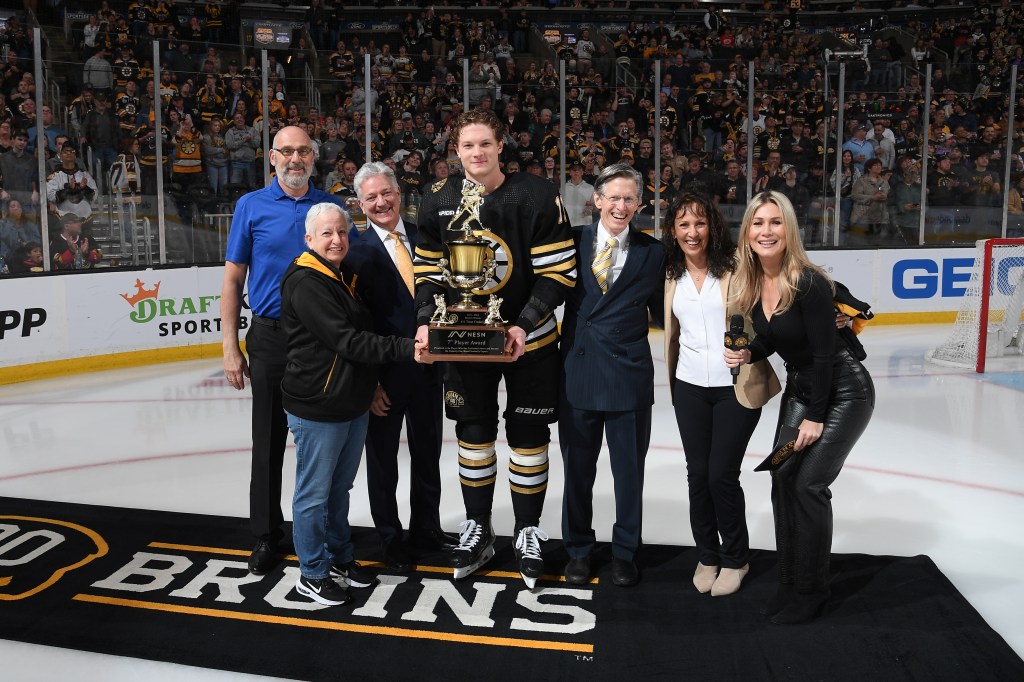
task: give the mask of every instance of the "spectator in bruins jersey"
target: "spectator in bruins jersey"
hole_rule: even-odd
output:
[[[533,160],[541,156],[540,146],[536,145],[530,132],[523,130],[513,144],[508,144],[508,154],[509,158],[517,160],[521,168],[524,167]]]
[[[204,4],[203,12],[205,17],[209,42],[217,44],[224,42],[223,38],[224,16],[224,7],[220,0],[207,0]]]
[[[769,114],[765,116],[764,129],[761,133],[757,135],[754,141],[754,147],[753,151],[755,160],[766,162],[772,152],[781,151],[782,141],[782,132],[777,125],[777,121],[774,115]]]
[[[460,115],[451,133],[466,175],[433,184],[420,205],[420,238],[415,250],[416,274],[417,340],[427,341],[427,324],[436,308],[434,295],[454,296],[442,278],[439,262],[453,229],[466,227],[486,230],[499,265],[495,278],[501,294],[500,315],[508,321],[505,349],[513,363],[447,363],[445,369],[446,413],[457,423],[460,477],[467,518],[461,526],[460,545],[450,553],[456,580],[468,576],[494,556],[491,516],[497,468],[498,383],[506,381],[506,436],[511,452],[509,461],[516,558],[520,572],[531,589],[544,570],[540,542],[548,537],[539,527],[547,483],[550,424],[557,419],[560,367],[554,312],[576,281],[575,251],[568,222],[557,193],[557,188],[527,173],[503,174],[498,163],[503,147],[503,127],[494,112],[476,110]]]
[[[324,174],[324,190],[330,192],[335,185],[343,181],[345,175],[344,168],[345,159],[342,152],[338,154],[330,171]]]
[[[354,186],[354,180],[358,167],[355,162],[350,159],[344,159],[338,163],[341,165],[341,177],[335,180],[328,189],[329,193],[343,199],[347,203],[349,199],[357,199],[357,195]]]
[[[201,121],[207,124],[215,120],[223,121],[222,117],[224,112],[225,106],[224,100],[216,87],[212,88],[205,86],[200,89],[197,98],[197,110]],[[210,78],[206,81],[209,85]]]
[[[413,150],[405,156],[396,172],[397,177],[402,195],[417,194],[421,194],[426,183],[426,179],[421,170],[423,160],[421,152]]]
[[[639,138],[631,134],[627,122],[620,122],[617,127],[617,132],[616,136],[610,139],[607,147],[611,157],[616,161],[620,159],[625,151],[629,151],[632,155],[639,145]]]
[[[948,155],[942,155],[938,159],[934,167],[927,176],[929,204],[933,206],[954,206],[960,204],[962,192],[967,188],[961,181],[958,175],[952,168],[952,162]]]
[[[551,157],[555,158],[559,156],[560,134],[560,121],[556,118],[552,118],[550,125],[550,131],[545,135],[540,144],[541,152],[541,156],[545,158]]]
[[[142,181],[142,185],[147,193],[155,193],[157,186],[157,144],[163,144],[165,150],[170,140],[170,131],[166,125],[161,125],[158,132],[152,121],[137,127],[133,134],[140,143],[139,161]],[[169,154],[163,154],[164,167],[167,167]]]
[[[141,176],[141,166],[139,160],[139,155],[141,148],[139,141],[133,137],[125,137],[122,143],[122,151],[116,158],[111,168],[111,190],[120,189],[124,198],[132,198],[141,195],[143,191]]]
[[[50,210],[61,218],[69,214],[77,215],[85,222],[93,215],[91,203],[97,192],[96,182],[90,174],[78,167],[77,151],[73,144],[65,143],[60,152],[61,167],[47,178],[46,192]]]
[[[620,33],[618,40],[614,41],[613,48],[618,62],[630,64],[635,59],[641,56],[636,44],[626,33]]]
[[[124,91],[120,91],[115,95],[114,102],[114,112],[120,127],[124,134],[130,134],[136,126],[141,104],[140,99],[137,94],[137,83],[134,81],[127,81]]]
[[[180,121],[180,125],[173,138],[174,146],[174,152],[172,170],[172,179],[180,185],[186,191],[196,180],[202,177],[203,166],[202,159],[202,133],[195,128],[191,115],[186,114]]]
[[[114,62],[112,66],[114,78],[115,87],[119,89],[124,89],[128,81],[138,81],[140,67],[138,61],[133,57],[132,50],[130,46],[125,45],[120,48],[120,55]]]
[[[341,93],[346,91],[345,87],[345,79],[354,77],[356,72],[355,58],[351,50],[347,49],[344,41],[338,41],[334,52],[329,55],[329,70],[331,75],[335,82],[337,92]]]
[[[641,201],[636,212],[652,220],[656,213],[664,217],[664,212],[676,192],[672,184],[672,169],[666,166],[662,168],[661,178],[656,177],[656,173],[653,167],[645,171],[645,183],[643,188]]]

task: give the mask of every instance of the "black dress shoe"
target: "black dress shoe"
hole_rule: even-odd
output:
[[[409,544],[418,549],[434,551],[446,551],[455,548],[459,543],[459,539],[455,536],[446,532],[439,528],[426,530],[420,529],[409,529]]]
[[[612,565],[613,583],[618,586],[625,587],[632,586],[638,583],[639,579],[639,571],[634,561],[630,560],[624,560],[613,556]]]
[[[571,559],[566,566],[564,575],[567,583],[577,585],[584,585],[589,583],[590,579],[590,554],[585,556]]]
[[[260,539],[256,544],[248,560],[248,571],[254,575],[263,575],[270,571],[276,564],[278,560],[275,550],[267,541]]]
[[[388,571],[398,573],[405,573],[410,571],[415,562],[414,558],[405,545],[401,540],[395,538],[382,544],[382,562]]]

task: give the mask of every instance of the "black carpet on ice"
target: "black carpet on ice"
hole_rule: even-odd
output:
[[[510,539],[501,537],[488,571],[453,584],[442,555],[432,556],[408,576],[387,576],[375,589],[357,591],[353,605],[314,609],[292,589],[297,572],[295,558],[286,558],[266,577],[249,576],[245,568],[250,541],[244,519],[0,498],[0,638],[220,669],[301,679],[589,680],[1024,680],[1024,663],[926,557],[834,555],[832,597],[822,619],[802,626],[774,626],[758,615],[758,606],[774,593],[774,552],[756,551],[742,591],[724,599],[697,594],[690,582],[697,555],[691,547],[646,546],[642,554],[642,582],[634,588],[616,588],[608,578],[610,556],[606,546],[597,552],[597,583],[582,588],[547,579],[532,594],[513,571]],[[549,574],[558,575],[566,559],[559,542],[544,546]],[[376,546],[371,532],[357,531],[357,557],[371,558]]]

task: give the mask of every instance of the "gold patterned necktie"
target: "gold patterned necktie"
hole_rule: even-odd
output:
[[[414,295],[414,272],[413,263],[408,250],[403,243],[399,232],[391,231],[388,236],[394,240],[396,263],[398,270],[410,293],[410,295]]]
[[[613,263],[613,255],[617,242],[615,239],[608,239],[602,251],[597,254],[592,264],[592,270],[597,282],[603,293],[607,293],[609,284],[608,282],[609,276]]]

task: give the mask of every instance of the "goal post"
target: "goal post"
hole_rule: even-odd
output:
[[[986,358],[1002,354],[1004,348],[1014,340],[1018,346],[1024,341],[1021,337],[1021,315],[1024,302],[1024,238],[979,240],[976,244],[976,255],[973,270],[951,333],[945,342],[927,354],[927,359],[938,364],[975,369],[979,373],[985,372]]]

